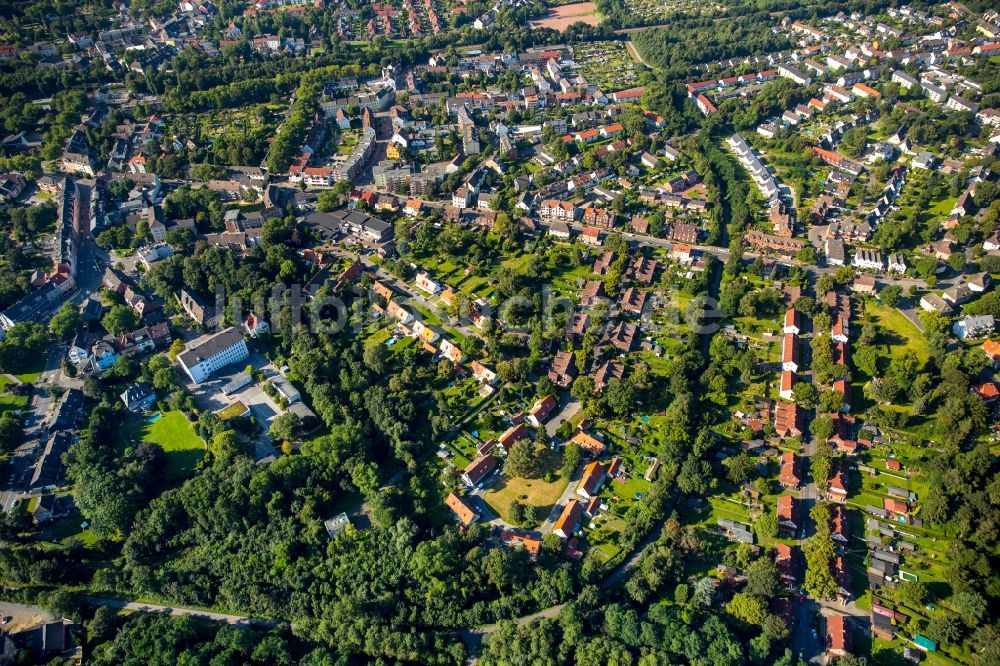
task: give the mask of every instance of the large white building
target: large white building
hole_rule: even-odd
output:
[[[203,336],[192,341],[178,357],[181,365],[193,382],[198,383],[203,382],[225,366],[245,360],[249,355],[245,340],[239,330],[234,327],[230,327],[218,333]]]

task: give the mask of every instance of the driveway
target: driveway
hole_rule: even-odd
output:
[[[538,530],[541,535],[549,534],[569,500],[573,498],[578,498],[575,493],[578,484],[582,475],[583,465],[581,464],[574,472],[563,492],[550,513]]]
[[[546,433],[550,438],[555,436],[557,430],[562,423],[570,419],[580,411],[581,407],[581,403],[577,400],[573,398],[569,398],[567,402],[562,407],[559,413],[546,423],[545,427]]]

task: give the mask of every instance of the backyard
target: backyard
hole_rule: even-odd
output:
[[[166,472],[169,477],[182,477],[194,467],[204,454],[205,444],[196,433],[194,427],[181,411],[171,411],[140,417],[129,432],[129,446],[141,442],[147,442],[159,445],[167,455]]]

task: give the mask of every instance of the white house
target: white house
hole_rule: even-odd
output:
[[[908,90],[914,86],[918,85],[919,83],[914,77],[902,71],[897,70],[893,72],[891,79],[893,83],[895,83]]]
[[[418,288],[432,295],[439,293],[442,290],[441,285],[433,280],[425,270],[417,273],[414,283]]]
[[[785,334],[782,340],[782,371],[798,372],[799,348],[799,339],[796,335],[790,334]]]
[[[878,250],[863,248],[858,248],[855,253],[852,260],[852,265],[858,268],[873,270],[884,270],[884,265],[881,254]]]
[[[795,374],[790,371],[782,371],[780,378],[780,386],[779,395],[782,399],[789,400],[793,400],[794,394]]]
[[[982,338],[987,336],[995,330],[995,318],[991,315],[983,315],[981,316],[968,316],[955,322],[952,328],[955,335],[962,340]]]
[[[801,313],[791,308],[785,312],[783,332],[785,334],[799,335],[802,327]]]

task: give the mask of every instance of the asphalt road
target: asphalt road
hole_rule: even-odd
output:
[[[561,424],[570,419],[579,412],[582,406],[579,401],[574,398],[569,398],[565,403],[557,414],[545,424],[546,433],[550,438],[555,436],[556,432]]]
[[[66,388],[80,388],[83,379],[66,377],[61,369],[61,362],[66,353],[66,344],[54,344],[49,347],[43,371],[35,384],[27,408],[23,443],[12,453],[7,477],[0,480],[0,510],[7,512],[17,499],[25,497],[32,470],[44,448],[48,436],[46,419],[55,402],[49,393],[48,387],[57,385]],[[68,301],[79,304],[98,289],[102,283],[103,265],[107,256],[89,240],[81,243],[78,265],[77,288],[69,297]],[[47,314],[45,321],[58,309],[58,305]]]
[[[11,455],[7,478],[2,483],[3,490],[0,494],[0,507],[5,512],[10,510],[16,500],[25,497],[32,472],[32,468],[37,462],[47,440],[47,415],[55,402],[46,387],[63,382],[59,381],[61,359],[66,349],[61,345],[54,345],[49,348],[44,369],[32,391],[28,406],[24,432],[24,440]]]
[[[113,598],[95,597],[85,597],[84,601],[91,605],[142,612],[159,613],[174,616],[188,615],[192,617],[235,625],[240,625],[262,627],[276,627],[280,622],[238,615],[215,612],[207,610],[183,607],[167,606],[149,603],[135,602]]]

